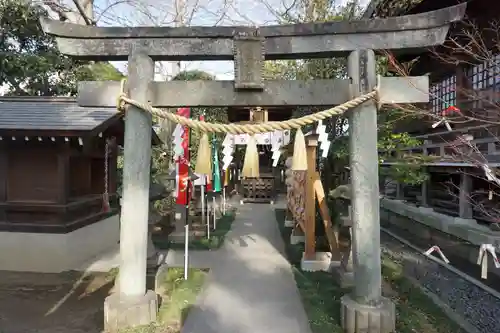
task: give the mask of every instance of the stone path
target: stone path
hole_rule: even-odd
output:
[[[275,206],[260,204],[247,204],[238,207],[236,218],[222,248],[217,251],[209,253],[192,253],[192,266],[210,266],[211,270],[204,292],[200,296],[196,305],[191,309],[182,329],[183,333],[292,333],[307,333],[311,332],[290,265],[284,256],[284,245],[275,220],[274,210]],[[167,257],[167,264],[172,266],[182,261],[182,253],[170,252]]]

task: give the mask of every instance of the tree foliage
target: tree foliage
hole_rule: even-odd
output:
[[[191,118],[198,119],[203,115],[208,122],[227,123],[228,121],[226,108],[191,108]],[[165,145],[161,147],[158,147],[155,155],[154,162],[155,168],[159,174],[166,172],[172,163],[171,163],[173,156],[173,148],[169,145]],[[173,80],[184,81],[207,80],[214,80],[215,77],[203,71],[197,70],[193,70],[191,71],[185,71],[181,72],[173,78]],[[192,166],[194,167],[196,159],[199,142],[201,137],[201,133],[191,129],[190,134],[190,143],[189,147]],[[164,127],[160,130],[167,132],[167,135],[160,135],[164,141],[172,139],[166,136],[172,134],[172,129]],[[214,136],[214,137],[219,147],[224,137],[220,135]],[[154,122],[158,123],[163,120],[157,118]],[[170,112],[177,112],[173,108]],[[169,126],[174,126],[177,124],[172,124]],[[197,93],[195,92],[185,92],[188,93]]]
[[[173,156],[173,147],[168,144],[153,149],[153,180],[158,181],[164,175],[169,173],[172,166]],[[227,112],[227,108],[191,108],[191,118],[198,119],[203,115],[207,122],[228,123]],[[203,71],[196,70],[184,71],[175,76],[173,80],[185,81],[206,80],[214,80],[215,77]],[[191,129],[190,134],[190,142],[189,146],[190,156],[190,161],[193,169],[196,163],[197,153],[201,133]],[[170,197],[158,203],[157,207],[160,211],[165,212],[170,210],[174,202],[173,198]],[[171,136],[173,131],[169,128],[177,124],[161,125],[161,131],[166,132],[159,135],[165,140],[172,140]],[[220,148],[224,136],[219,134],[213,136],[218,147]],[[156,119],[155,122],[160,123],[162,119]],[[171,109],[170,112],[176,112],[176,109]],[[185,93],[197,93],[188,91]],[[221,150],[219,148],[219,154],[221,154]]]
[[[313,79],[320,79],[347,78],[347,58],[333,58],[331,59],[315,59],[267,62],[265,68],[265,77],[269,79],[285,79],[289,80],[300,79],[304,80]],[[298,12],[286,11],[281,16],[281,23],[319,22],[355,19],[360,17],[362,11],[357,1],[351,1],[340,7],[335,5],[335,1],[321,0],[298,1],[302,8]],[[335,186],[332,175],[339,170],[339,166],[349,165],[348,132],[348,121],[346,117],[340,116],[323,121],[329,134],[329,139],[332,143],[328,157],[324,159],[319,159],[319,166],[322,171],[324,185],[327,191],[331,186]],[[419,145],[419,141],[414,139],[407,133],[394,133],[396,120],[402,116],[400,110],[388,108],[380,112],[378,119],[379,128],[378,135],[378,147],[381,154],[380,161],[388,159],[383,152],[393,149],[403,152],[406,148]],[[421,163],[426,160],[421,156],[414,155],[410,156],[398,153],[399,163],[404,156],[403,163],[393,165],[386,168],[381,168],[381,173],[401,182],[414,184],[422,182],[427,177]],[[380,55],[377,59],[377,68],[378,74],[388,76],[388,62],[386,57]],[[318,108],[296,108],[293,116],[298,117],[318,111]]]
[[[45,9],[31,1],[3,0],[0,3],[0,86],[6,87],[8,95],[23,96],[67,96],[76,94],[76,88],[78,80],[116,80],[122,77],[121,73],[108,63],[93,63],[78,61],[60,54],[53,38],[43,33],[39,22],[40,17],[48,15]]]

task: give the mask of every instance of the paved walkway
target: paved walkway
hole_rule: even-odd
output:
[[[238,207],[236,218],[222,248],[213,253],[192,253],[193,265],[210,266],[211,270],[204,291],[200,296],[196,305],[191,309],[182,329],[184,333],[310,333],[310,327],[298,293],[291,268],[284,256],[284,245],[276,223],[273,206],[262,204],[246,204]],[[170,265],[178,261],[181,253],[169,253],[166,261]]]

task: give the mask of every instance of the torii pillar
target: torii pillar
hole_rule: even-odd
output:
[[[354,284],[353,293],[341,297],[341,321],[344,331],[349,333],[362,332],[390,333],[395,331],[395,322],[396,316],[394,303],[389,299],[382,297],[381,292],[382,279],[381,272],[380,226],[379,199],[379,186],[377,136],[377,106],[374,100],[363,103],[358,107],[348,111],[349,121],[349,139],[352,192],[352,246],[354,277]],[[348,74],[351,80],[353,98],[373,90],[377,84],[375,56],[373,50],[361,50],[350,53],[348,60]]]
[[[148,235],[149,199],[152,123],[152,116],[134,106],[129,106],[125,121],[123,184],[123,203],[121,211],[120,248],[120,271],[118,277],[118,285],[119,293],[113,293],[105,299],[104,308],[105,318],[104,322],[106,331],[116,331],[122,327],[142,325],[146,325],[157,320],[158,298],[155,292],[151,290],[146,290],[146,282]],[[131,98],[144,103],[148,103],[149,85],[154,79],[154,62],[148,54],[142,50],[133,50],[129,56],[128,67],[128,89]]]

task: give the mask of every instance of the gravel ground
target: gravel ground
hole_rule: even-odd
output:
[[[405,274],[415,279],[424,287],[429,291],[437,296],[461,317],[482,333],[500,332],[500,300],[486,291],[434,262],[417,253],[412,249],[402,244],[395,239],[384,233],[381,233],[382,253],[390,256],[403,264]]]

